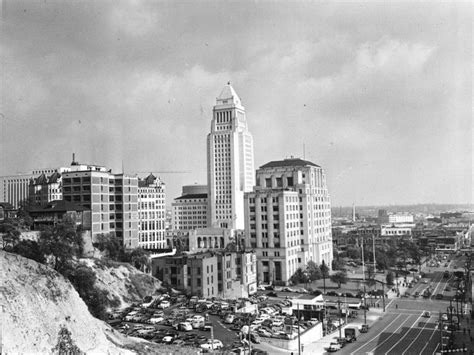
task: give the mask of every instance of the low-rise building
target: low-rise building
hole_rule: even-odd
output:
[[[153,275],[172,287],[178,289],[183,290],[200,297],[245,298],[256,292],[256,257],[254,252],[236,251],[238,252],[229,252],[223,250],[219,251],[211,251],[193,254],[183,254],[179,255],[155,258],[152,263],[153,267]]]
[[[53,226],[66,220],[72,221],[76,226],[82,230],[91,230],[91,213],[90,209],[84,207],[68,201],[60,200],[50,202],[44,206],[38,206],[29,210],[29,214],[33,220],[33,229],[37,230],[46,225]]]

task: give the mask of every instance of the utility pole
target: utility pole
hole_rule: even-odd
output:
[[[214,337],[213,324],[211,327],[211,351],[213,354],[214,350]]]
[[[363,236],[362,238],[362,243],[361,241],[362,251],[362,268],[363,274],[364,292],[364,324],[367,324],[366,314],[367,310],[366,293],[365,275],[364,258],[364,249]]]
[[[301,351],[300,334],[300,318],[299,307],[299,303],[297,303],[297,314],[298,320],[297,318],[298,332],[298,354],[301,355]]]
[[[372,234],[373,244],[373,270],[374,280],[376,277],[376,266],[375,249],[375,236],[376,235]],[[376,283],[375,284],[376,286]]]
[[[341,332],[341,314],[340,299],[339,292],[338,294],[338,311],[339,311],[338,315],[339,317],[338,322],[339,334],[339,338],[341,338],[342,337]]]

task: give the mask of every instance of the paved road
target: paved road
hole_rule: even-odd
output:
[[[420,282],[409,291],[413,294],[417,291],[421,293],[430,284],[434,289],[433,296],[427,300],[421,297],[397,298],[390,300],[385,316],[379,321],[374,324],[369,333],[360,335],[355,343],[348,345],[337,353],[355,355],[364,354],[422,355],[432,355],[435,351],[440,339],[440,333],[435,325],[441,314],[446,312],[451,303],[446,297],[442,300],[435,299],[434,295],[440,293],[447,297],[455,291],[448,292],[444,291],[446,287],[452,280],[443,278],[444,268],[437,270],[432,270],[431,278],[427,284]],[[427,318],[422,317],[422,311],[431,311],[431,317]]]

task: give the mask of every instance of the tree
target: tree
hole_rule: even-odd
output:
[[[94,246],[100,250],[101,252],[105,252],[106,256],[110,259],[117,261],[122,260],[124,256],[125,251],[123,245],[114,235],[108,234],[99,234],[94,245]]]
[[[142,271],[146,272],[150,265],[150,261],[149,256],[150,253],[142,248],[134,248],[130,253],[130,258],[132,265],[133,265],[138,269]]]
[[[74,287],[82,299],[86,304],[91,314],[98,319],[107,320],[107,314],[106,310],[110,303],[108,296],[109,295],[108,291],[99,289],[95,286],[96,282],[96,275],[94,271],[86,266],[81,265],[70,272],[68,277]]]
[[[391,271],[389,271],[386,276],[386,282],[388,286],[390,286],[394,285],[394,273]]]
[[[342,271],[338,271],[330,277],[331,281],[338,284],[338,288],[342,287],[341,286],[341,284],[343,284],[347,283],[347,276],[346,272]]]
[[[302,269],[303,268],[298,268],[295,272],[290,278],[290,282],[291,282],[294,284],[304,283],[308,282],[309,279],[307,275]]]
[[[4,223],[3,228],[4,235],[3,236],[3,248],[8,251],[12,249],[20,240],[21,233],[18,228],[13,223],[7,222],[9,223]]]
[[[307,274],[310,282],[315,281],[321,279],[322,275],[321,276],[321,271],[317,265],[314,261],[310,260],[307,264],[306,269]]]
[[[51,349],[51,353],[61,355],[65,354],[72,355],[76,355],[85,354],[80,349],[75,343],[71,337],[71,333],[63,324],[58,334],[58,339],[57,343],[55,347]]]
[[[55,270],[65,275],[70,267],[70,263],[72,258],[77,256],[81,256],[81,252],[83,248],[83,243],[82,236],[76,232],[75,225],[70,221],[67,220],[54,226],[48,226],[40,233],[39,242],[39,246],[42,253],[46,256],[51,257],[53,266]]]
[[[321,274],[322,280],[323,278],[323,283],[324,293],[325,295],[326,288],[325,281],[329,276],[329,267],[326,265],[324,260],[323,259],[322,263],[319,268],[320,268]]]
[[[361,259],[361,253],[360,248],[358,248],[354,246],[348,246],[346,250],[347,257],[357,260]]]
[[[342,260],[343,259],[333,259],[332,262],[332,270],[340,270],[344,269],[345,264],[344,263]]]
[[[22,256],[36,261],[40,263],[45,263],[46,259],[44,255],[41,251],[39,245],[36,241],[30,240],[20,240],[11,250],[11,252],[15,253]]]
[[[375,281],[375,271],[373,265],[369,265],[367,268],[367,283],[369,286],[373,286],[376,282]]]

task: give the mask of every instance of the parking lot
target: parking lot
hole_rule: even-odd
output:
[[[143,303],[134,305],[125,309],[112,311],[109,316],[109,323],[116,329],[129,336],[139,337],[156,343],[173,344],[181,346],[187,346],[204,350],[217,349],[233,351],[237,353],[245,353],[245,349],[249,349],[249,340],[254,346],[267,338],[292,339],[297,337],[298,332],[302,333],[321,321],[316,313],[313,318],[301,319],[298,326],[297,317],[293,312],[288,295],[295,296],[295,292],[281,290],[281,294],[274,298],[266,295],[271,291],[260,291],[249,299],[229,300],[188,298],[182,295],[173,295],[165,291],[159,295],[145,298]],[[340,318],[337,309],[328,308],[324,324],[325,332],[335,331],[339,325],[343,325],[346,320]],[[252,354],[266,353],[253,347]]]

